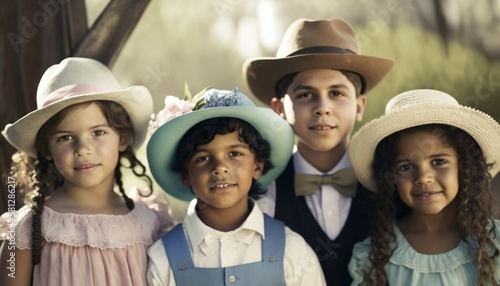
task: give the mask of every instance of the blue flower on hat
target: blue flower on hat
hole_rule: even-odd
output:
[[[156,114],[152,114],[149,124],[148,132],[150,136],[154,133],[157,128],[174,118],[187,113],[198,110],[207,108],[220,107],[245,106],[255,106],[253,102],[240,92],[238,88],[234,87],[231,91],[206,88],[192,98],[188,90],[184,97],[189,100],[180,99],[176,96],[168,95],[165,99],[165,107]]]
[[[206,96],[205,97],[206,108],[216,107],[229,106],[239,106],[240,104],[241,99],[241,95],[238,88],[236,87],[228,93],[221,93],[220,94],[218,90],[210,90],[208,91]]]

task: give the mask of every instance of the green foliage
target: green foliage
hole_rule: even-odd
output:
[[[254,38],[240,29],[246,25],[257,25],[254,1],[218,0],[192,2],[188,5],[185,1],[152,1],[143,17],[129,39],[113,69],[124,84],[141,84],[147,86],[153,94],[155,110],[162,108],[165,95],[184,95],[183,82],[188,83],[192,92],[196,93],[208,85],[223,89],[239,88],[243,93],[253,97],[242,78],[241,67],[246,58],[239,50],[238,39],[247,39],[248,46],[257,46],[258,56],[273,56],[277,50],[268,50]],[[368,94],[364,119],[358,126],[384,113],[385,105],[390,98],[403,91],[419,88],[429,88],[442,90],[451,94],[461,103],[481,110],[500,120],[500,87],[500,61],[489,62],[480,52],[454,41],[444,43],[438,34],[413,26],[400,25],[392,29],[388,22],[380,22],[377,30],[365,23],[358,26],[353,24],[370,18],[369,23],[375,23],[377,10],[366,3],[361,6],[361,11],[349,9],[350,2],[337,3],[342,9],[319,9],[325,5],[323,0],[314,0],[308,3],[299,1],[292,6],[286,1],[277,1],[277,15],[283,29],[296,18],[305,17],[316,19],[342,16],[354,25],[361,43],[362,54],[394,58],[396,62],[394,68],[383,81]],[[348,12],[354,14],[350,17],[341,13]],[[217,28],[224,27],[222,32]]]
[[[499,121],[500,117],[500,96],[500,61],[489,62],[482,54],[455,41],[443,42],[438,34],[407,26],[402,26],[395,29],[386,28],[374,37],[370,38],[368,44],[364,46],[363,54],[390,57],[396,60],[394,68],[382,82],[367,95],[367,107],[363,121],[358,126],[384,113],[385,105],[392,97],[401,92],[413,89],[427,88],[441,90],[454,96],[459,103],[484,111]],[[358,28],[357,33],[363,37],[363,30]]]

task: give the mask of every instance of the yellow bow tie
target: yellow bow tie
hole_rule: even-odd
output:
[[[305,196],[310,195],[317,191],[322,185],[330,185],[334,187],[337,191],[345,196],[351,197],[355,197],[357,186],[357,179],[353,169],[351,168],[347,168],[339,171],[333,174],[329,175],[320,175],[300,174],[296,173],[294,178],[295,188],[295,192],[296,196]]]

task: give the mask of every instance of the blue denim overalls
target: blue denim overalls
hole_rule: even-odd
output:
[[[262,255],[263,261],[222,268],[198,268],[194,266],[186,239],[183,231],[182,224],[179,224],[162,238],[163,243],[175,277],[176,284],[180,286],[189,285],[268,285],[276,286],[279,285],[285,285],[283,258],[284,258],[285,238],[284,224],[264,214],[265,238],[262,243]]]

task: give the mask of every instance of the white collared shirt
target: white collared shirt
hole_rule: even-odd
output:
[[[305,197],[306,202],[312,214],[323,231],[327,234],[330,239],[334,240],[340,233],[346,222],[351,206],[352,198],[342,195],[333,187],[329,185],[323,185],[313,194]],[[342,169],[351,167],[347,152],[333,169],[326,173],[322,173],[315,168],[302,157],[299,152],[295,152],[293,156],[293,162],[295,173],[311,174],[316,175],[332,174]],[[276,199],[276,183],[274,182],[268,186],[266,195],[258,200],[257,202],[262,211],[273,217],[275,213]],[[294,180],[293,177],[289,179]]]
[[[263,213],[255,203],[250,214],[241,226],[233,231],[225,232],[218,231],[207,226],[199,218],[195,210],[196,198],[190,204],[183,225],[183,229],[187,239],[193,262],[196,267],[227,267],[261,261],[262,257],[262,238],[265,238]],[[327,285],[320,265],[316,255],[301,236],[285,227],[286,240],[284,258],[284,272],[287,285]],[[176,285],[175,278],[165,251],[162,240],[158,240],[148,249],[148,264],[147,279],[149,285]]]

